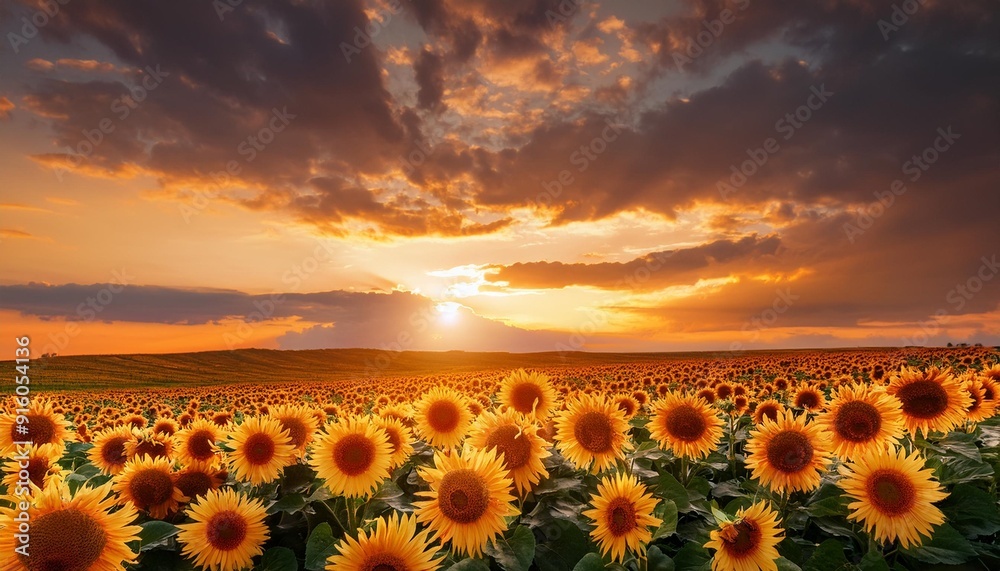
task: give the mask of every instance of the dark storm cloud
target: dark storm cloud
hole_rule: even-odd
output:
[[[638,287],[645,289],[661,289],[672,285],[692,284],[701,279],[723,277],[731,272],[751,268],[759,272],[763,265],[761,258],[773,258],[780,247],[780,239],[775,236],[760,237],[753,235],[735,241],[720,240],[695,247],[651,253],[627,262],[610,262],[593,264],[552,262],[530,262],[494,267],[498,272],[490,277],[495,281],[509,282],[511,288],[559,288],[576,285],[615,289]]]
[[[458,308],[456,314],[443,317],[435,302],[422,296],[403,292],[367,293],[340,291],[251,295],[236,290],[192,289],[118,284],[64,285],[31,284],[0,286],[0,308],[47,320],[56,319],[189,325],[216,323],[226,319],[240,319],[251,325],[276,319],[297,318],[307,324],[316,323],[300,332],[290,331],[277,338],[281,349],[359,347],[417,350],[450,349],[499,351],[521,351],[554,349],[558,342],[566,342],[566,334],[547,331],[531,331],[510,326],[479,316],[465,308]]]

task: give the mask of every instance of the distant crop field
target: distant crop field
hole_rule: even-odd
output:
[[[0,514],[0,546],[28,568],[265,570],[468,571],[708,570],[718,571],[1000,569],[1000,519],[996,472],[1000,467],[1000,354],[989,347],[758,352],[738,354],[402,353],[356,350],[286,352],[255,350],[169,355],[54,357],[32,372],[30,405],[11,399],[0,419],[0,446],[5,457]],[[31,556],[15,550],[19,546],[18,497],[35,500],[29,533]]]

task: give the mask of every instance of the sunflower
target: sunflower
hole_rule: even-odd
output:
[[[544,421],[549,416],[556,401],[556,393],[547,375],[535,372],[527,372],[522,368],[505,377],[501,383],[498,398],[500,404],[513,409],[521,414]]]
[[[120,503],[130,502],[141,511],[148,512],[153,519],[163,519],[169,514],[177,511],[179,504],[188,500],[177,486],[177,475],[172,469],[171,462],[164,458],[154,458],[144,455],[128,461],[122,471],[115,477],[113,489],[118,493]]]
[[[128,426],[120,426],[106,429],[96,433],[92,439],[93,447],[87,452],[90,462],[100,469],[103,474],[110,475],[116,475],[121,472],[129,458],[125,448],[126,443],[135,439],[134,429]]]
[[[619,473],[620,474],[605,477],[598,486],[597,493],[591,496],[590,504],[594,508],[581,512],[593,522],[595,527],[590,534],[591,538],[597,542],[603,555],[611,554],[613,561],[623,562],[627,549],[636,552],[653,538],[649,528],[659,526],[662,521],[652,515],[658,501],[635,477]]]
[[[790,411],[783,411],[776,421],[766,420],[751,433],[746,445],[747,453],[746,466],[752,470],[752,477],[759,480],[774,491],[810,491],[819,486],[822,472],[826,470],[831,454],[819,424],[814,422],[807,424],[804,415],[796,419]]]
[[[30,442],[36,445],[53,444],[62,449],[67,441],[72,440],[73,434],[69,429],[69,424],[63,415],[54,411],[52,402],[44,399],[33,399],[25,412],[18,414],[11,412],[0,415],[0,456],[8,456],[15,452],[18,442]]]
[[[917,450],[908,456],[903,449],[872,449],[852,462],[841,466],[839,471],[843,476],[838,484],[851,499],[856,500],[847,506],[853,512],[848,515],[849,519],[862,522],[866,531],[873,534],[876,540],[885,543],[898,539],[903,548],[922,545],[922,536],[931,537],[934,526],[942,523],[945,519],[943,513],[933,504],[949,496],[942,487],[932,479],[932,469],[925,469],[924,461]]]
[[[663,449],[673,451],[676,456],[688,458],[703,458],[716,448],[723,433],[722,428],[723,422],[707,402],[697,396],[682,396],[675,393],[669,393],[653,405],[654,413],[647,427],[651,435]]]
[[[465,436],[473,418],[472,414],[468,408],[468,399],[460,393],[450,388],[438,387],[427,392],[415,405],[416,432],[432,446],[441,448],[457,446]]]
[[[538,434],[538,426],[532,421],[514,410],[508,409],[498,414],[491,412],[484,412],[473,425],[468,443],[479,449],[494,449],[502,456],[504,465],[518,492],[522,496],[528,492],[544,478],[548,477],[548,473],[545,469],[542,460],[551,455],[544,440]]]
[[[369,496],[377,489],[381,482],[390,476],[391,455],[392,451],[387,434],[367,419],[349,417],[329,425],[320,437],[311,454],[311,464],[320,478],[324,479],[328,489],[335,494],[351,497]]]
[[[135,437],[125,442],[125,452],[128,458],[130,459],[147,455],[154,458],[172,458],[174,447],[174,442],[172,436],[166,434],[153,432],[150,428],[135,432]]]
[[[408,403],[395,403],[378,409],[377,415],[381,418],[389,418],[399,420],[405,427],[412,428],[414,424],[412,418],[414,413],[414,409],[412,405]]]
[[[986,398],[986,386],[983,381],[987,378],[981,377],[969,376],[963,383],[963,387],[970,395],[972,402],[966,414],[967,419],[972,422],[977,423],[991,418],[996,414],[997,402],[996,400]]]
[[[622,411],[611,401],[606,398],[585,394],[581,394],[567,404],[567,408],[559,414],[555,422],[557,446],[560,452],[579,469],[590,468],[594,474],[613,466],[617,460],[624,458],[626,448],[632,448],[627,436],[629,427]]]
[[[288,432],[297,457],[304,456],[307,447],[312,441],[319,424],[312,410],[304,406],[298,405],[279,405],[271,410],[269,415],[279,421],[284,429]]]
[[[169,436],[173,436],[179,429],[178,422],[171,418],[158,418],[151,429],[154,433],[163,434]]]
[[[947,432],[964,423],[966,414],[972,399],[949,370],[942,371],[935,366],[923,371],[904,367],[898,375],[892,377],[886,390],[901,402],[904,421],[907,430],[914,435],[922,432],[925,436],[932,431]]]
[[[206,495],[211,490],[215,490],[221,487],[225,479],[226,474],[218,469],[214,464],[210,463],[193,462],[188,464],[176,474],[176,487],[190,500]]]
[[[386,417],[374,416],[369,420],[386,433],[391,448],[390,467],[390,471],[402,465],[409,459],[413,452],[413,432],[399,420],[392,417]]]
[[[217,443],[224,439],[225,431],[217,425],[207,419],[199,419],[192,422],[185,428],[176,434],[176,456],[182,463],[207,462],[216,462],[221,456]]]
[[[812,412],[822,410],[825,404],[825,399],[822,393],[812,386],[806,385],[797,391],[793,399],[794,406]]]
[[[885,448],[903,437],[903,421],[899,401],[880,390],[861,384],[852,386],[844,385],[837,389],[826,411],[818,417],[817,422],[823,432],[829,435],[834,452],[842,459],[848,459],[874,448]]]
[[[370,533],[360,530],[358,540],[347,536],[336,546],[337,554],[328,557],[326,569],[330,571],[434,571],[440,568],[440,563],[444,556],[434,557],[436,551],[429,537],[429,529],[417,533],[417,519],[412,515],[401,515],[394,513],[386,518],[381,518],[376,521],[374,530]]]
[[[7,488],[8,492],[17,495],[14,490],[24,487],[18,483],[25,479],[30,482],[28,493],[34,493],[38,490],[43,490],[56,479],[52,476],[57,476],[63,472],[58,463],[62,453],[62,449],[54,444],[44,444],[42,445],[32,445],[23,450],[19,450],[3,466],[4,477],[2,482]],[[27,477],[22,479],[20,471],[27,470]],[[26,462],[27,468],[23,467]]]
[[[785,410],[785,405],[774,399],[768,399],[758,403],[753,413],[753,420],[755,424],[761,424],[765,418],[773,421],[777,420],[779,413]]]
[[[233,450],[229,455],[229,461],[236,480],[247,481],[257,485],[273,481],[279,477],[284,467],[295,463],[294,449],[287,431],[282,428],[278,420],[268,417],[255,416],[245,418],[243,422],[228,434],[227,441]]]
[[[217,571],[237,571],[251,566],[253,558],[263,552],[262,546],[270,534],[264,522],[266,509],[260,500],[245,497],[230,489],[209,491],[205,496],[190,506],[187,512],[194,523],[180,524],[177,538],[182,546],[182,554],[191,559],[199,568]]]
[[[703,546],[712,549],[716,552],[712,562],[712,571],[777,571],[776,561],[780,556],[775,546],[782,540],[783,531],[778,525],[777,520],[778,514],[766,502],[761,501],[749,507],[738,510],[734,520],[720,523],[719,529],[710,532],[710,541]]]
[[[23,552],[27,546],[16,543],[14,530],[18,528],[17,516],[20,512],[16,507],[0,508],[0,550],[4,555],[0,568],[4,571],[28,571],[51,569],[66,569],[120,571],[124,569],[123,563],[135,563],[136,555],[127,544],[137,539],[142,528],[131,524],[138,517],[134,506],[128,504],[112,513],[115,503],[111,496],[111,483],[94,488],[80,487],[72,498],[67,485],[61,481],[49,486],[34,497],[30,517],[30,548]]]
[[[642,405],[633,397],[629,395],[618,395],[613,398],[615,403],[625,414],[626,419],[630,419],[640,412]]]
[[[451,542],[451,551],[459,555],[479,556],[488,542],[504,532],[507,527],[504,517],[517,515],[517,509],[513,504],[512,481],[507,475],[502,459],[492,450],[478,450],[467,448],[463,452],[446,455],[440,452],[435,452],[435,467],[423,468],[419,472],[422,479],[429,483],[430,490],[416,493],[429,500],[415,502],[417,520],[430,528],[435,536],[443,542]]]

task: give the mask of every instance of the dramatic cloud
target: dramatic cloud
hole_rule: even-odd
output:
[[[773,258],[780,247],[780,240],[774,236],[765,237],[749,236],[737,241],[721,240],[692,248],[651,253],[628,262],[610,262],[591,264],[568,264],[560,262],[531,262],[499,267],[493,277],[499,282],[506,282],[512,288],[560,288],[573,285],[581,285],[613,289],[641,288],[646,289],[659,289],[673,285],[692,284],[699,280],[722,277],[731,272],[752,270],[762,271],[760,258]]]
[[[206,212],[198,221],[144,213],[169,242],[201,245],[190,260],[164,262],[150,283],[229,286],[234,273],[219,270],[219,253],[269,251],[271,265],[286,265],[280,248],[308,234],[338,244],[317,279],[325,293],[287,293],[268,319],[293,321],[280,343],[291,348],[349,344],[352,327],[377,346],[380,327],[392,340],[414,310],[456,300],[427,292],[429,286],[463,295],[458,313],[475,335],[443,327],[418,343],[521,347],[540,338],[529,327],[572,330],[580,307],[594,307],[614,317],[601,327],[646,338],[738,330],[782,295],[797,296],[780,321],[790,345],[797,339],[827,343],[826,333],[790,329],[838,327],[834,339],[886,339],[919,322],[950,319],[961,335],[999,339],[997,286],[991,270],[1000,234],[997,218],[1000,153],[1000,23],[993,1],[922,2],[903,19],[895,5],[864,0],[818,2],[691,0],[677,3],[573,2],[566,0],[263,1],[223,4],[192,0],[155,4],[112,0],[68,3],[31,40],[0,56],[7,83],[0,95],[0,120],[14,128],[3,147],[59,175],[74,173],[73,201],[120,210],[122,220],[143,207]],[[137,287],[96,318],[177,325],[246,319],[261,297],[231,290]],[[70,211],[53,202],[41,210],[21,210],[2,235],[25,245],[25,257],[68,269],[3,283],[86,281],[74,274],[110,265],[119,251],[109,240],[84,240],[85,253],[63,247],[55,217],[71,222]],[[0,306],[45,320],[73,314],[92,286],[5,285]],[[38,0],[22,0],[8,8],[4,38],[39,7]],[[476,280],[457,288],[430,278],[456,266],[476,268]],[[19,204],[42,183],[16,181],[7,202]],[[234,287],[265,292],[260,271]],[[373,283],[422,294],[362,293]],[[11,162],[16,177],[36,175]]]

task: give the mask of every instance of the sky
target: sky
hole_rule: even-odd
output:
[[[368,347],[390,350],[591,351],[743,351],[752,349],[1000,343],[1000,22],[995,2],[825,0],[639,1],[529,0],[214,0],[59,2],[17,0],[0,6],[0,344],[12,357],[15,337],[30,336],[34,354],[159,353],[259,347],[285,349]]]

